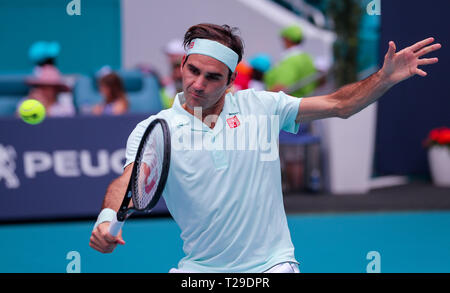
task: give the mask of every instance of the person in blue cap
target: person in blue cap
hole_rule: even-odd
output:
[[[249,63],[252,69],[251,79],[249,83],[249,88],[252,88],[256,90],[267,90],[264,81],[264,74],[270,69],[271,65],[271,57],[267,54],[263,53],[259,53],[250,58]]]
[[[41,67],[47,65],[51,65],[56,66],[56,59],[60,53],[60,44],[55,41],[51,42],[45,41],[37,41],[31,45],[28,52],[29,58],[34,65]]]
[[[30,47],[28,53],[28,57],[34,66],[31,81],[26,81],[31,86],[30,82],[34,83],[31,90],[30,89],[29,97],[35,96],[43,103],[47,110],[49,116],[70,117],[75,116],[75,108],[73,104],[73,98],[71,90],[66,83],[57,66],[57,58],[59,57],[61,49],[59,42],[55,41],[45,41],[41,40],[33,43]]]

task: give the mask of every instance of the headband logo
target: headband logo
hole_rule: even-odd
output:
[[[195,41],[192,41],[189,46],[189,49],[192,49],[194,47]]]

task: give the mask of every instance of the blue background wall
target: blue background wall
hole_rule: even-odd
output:
[[[114,68],[119,68],[121,64],[121,39],[120,0],[97,0],[81,1],[81,16],[69,16],[66,12],[66,7],[71,0],[15,0],[13,1],[0,1],[0,72],[27,72],[31,70],[32,65],[28,58],[28,50],[32,43],[37,40],[60,41],[61,51],[58,63],[60,70],[65,73],[88,73],[106,64],[110,65]]]
[[[387,44],[391,40],[395,41],[398,49],[402,49],[432,35],[443,45],[442,49],[425,57],[434,56],[440,59],[438,64],[423,67],[429,75],[425,78],[415,77],[394,87],[379,102],[375,160],[375,170],[378,175],[389,174],[414,175],[426,177],[429,173],[426,151],[422,146],[423,141],[431,129],[443,126],[450,127],[450,84],[448,80],[448,68],[450,68],[450,33],[447,19],[450,11],[450,1],[427,1],[412,0],[408,1],[382,1],[381,63],[388,48]]]

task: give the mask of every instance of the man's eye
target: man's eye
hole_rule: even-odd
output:
[[[219,77],[215,76],[208,76],[207,79],[210,80],[215,81],[219,80]]]
[[[195,74],[195,75],[199,74],[199,70],[198,70],[194,68],[189,68],[191,73]]]

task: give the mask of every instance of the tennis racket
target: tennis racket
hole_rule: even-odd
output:
[[[136,155],[129,183],[124,198],[116,216],[110,224],[109,233],[114,236],[117,236],[125,221],[134,211],[144,212],[150,212],[152,208],[156,205],[164,189],[166,183],[169,170],[170,160],[170,133],[168,125],[166,121],[162,119],[155,119],[149,125],[145,131],[140,142]],[[130,200],[132,200],[132,206],[130,206]]]

